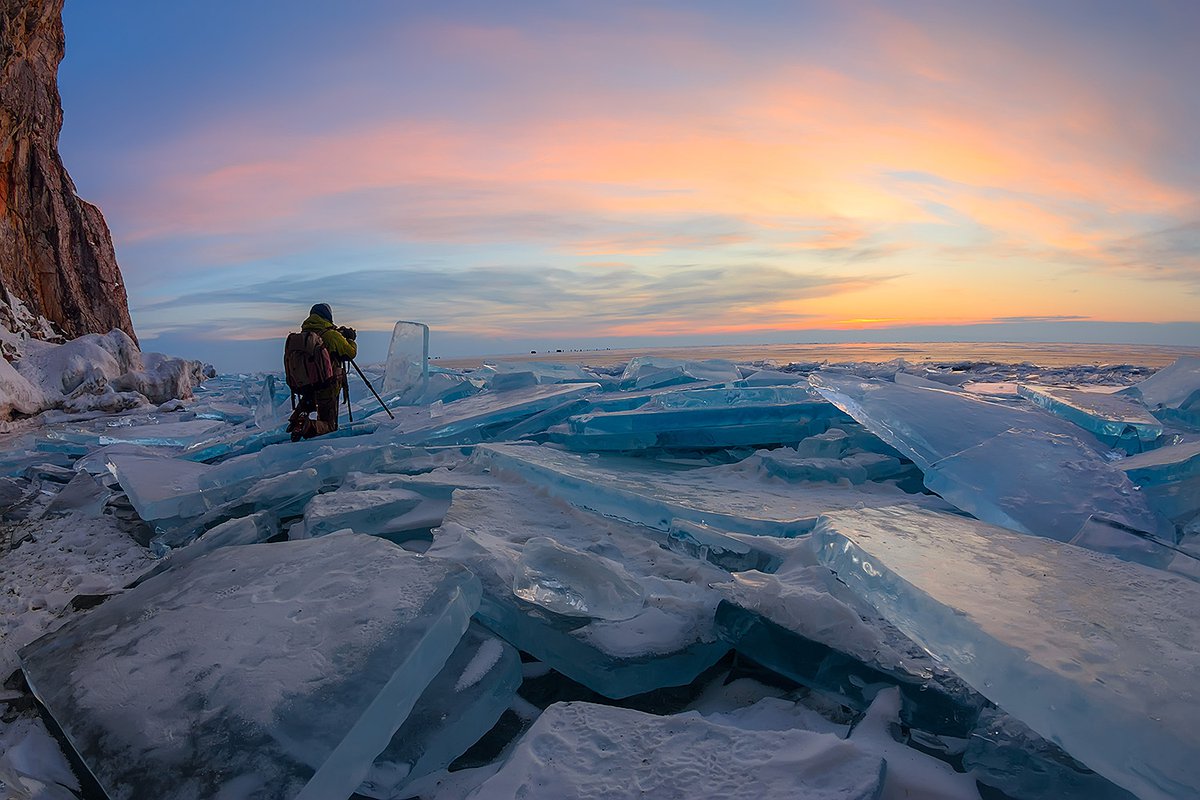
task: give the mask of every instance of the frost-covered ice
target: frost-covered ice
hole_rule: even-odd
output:
[[[979,515],[1151,563],[1157,570],[1111,560],[1105,586],[1127,586],[1120,598],[1083,616],[1119,636],[1187,638],[1167,624],[1176,571],[1199,577],[1200,467],[1186,361],[1146,381],[1147,369],[1131,366],[1041,368],[1033,364],[741,364],[642,358],[618,368],[516,361],[463,371],[428,365],[424,388],[383,394],[394,420],[352,375],[353,416],[333,435],[291,444],[281,426],[290,406],[279,375],[200,376],[192,362],[133,351],[119,336],[42,345],[0,333],[0,348],[31,375],[0,369],[5,451],[0,455],[0,655],[6,679],[27,644],[27,677],[102,782],[116,779],[128,796],[177,795],[220,769],[230,796],[245,796],[265,781],[278,796],[462,798],[481,787],[541,782],[524,736],[568,701],[620,699],[623,737],[646,744],[667,724],[708,725],[727,749],[712,763],[682,735],[630,763],[655,765],[664,787],[688,787],[688,797],[711,798],[725,775],[740,776],[735,790],[807,796],[804,781],[823,774],[832,797],[872,796],[885,763],[881,797],[976,798],[975,780],[1016,800],[1127,800],[1121,754],[1096,751],[1095,740],[1136,739],[1144,724],[1094,699],[1062,737],[1038,716],[1053,699],[1035,681],[1001,711],[984,698],[1021,682],[1007,672],[976,691],[962,681],[974,672],[925,642],[932,633],[894,622],[817,560],[817,519],[859,519],[884,506],[973,532]],[[42,789],[45,800],[70,783],[18,675],[0,693],[0,794]],[[1163,433],[1117,453],[1096,424],[1106,409],[1061,418],[1036,406],[1031,387],[1062,400],[1078,389]],[[404,648],[378,621],[392,608],[420,603],[426,581],[461,574],[462,597],[414,612],[415,625],[441,626],[437,645]],[[804,734],[827,737],[804,764],[765,789],[756,758]],[[587,785],[607,768],[589,732],[564,740],[580,766],[547,780]],[[1018,583],[997,607],[1016,602],[1049,619],[1075,597]],[[932,574],[972,555],[977,540],[964,534],[921,563]],[[1147,661],[1132,695],[1171,680],[1170,650]],[[351,654],[386,639],[392,648],[386,670],[346,663]],[[1060,542],[1013,534],[1015,548],[1104,558]],[[206,750],[170,770],[150,769],[145,758],[194,744]],[[1158,701],[1188,705],[1187,677],[1176,677]],[[1072,574],[1073,555],[1044,570],[1048,586]],[[193,738],[134,735],[149,720]],[[338,704],[352,695],[364,714],[352,725]],[[845,772],[834,761],[847,753],[873,767]],[[363,372],[379,387],[390,365],[363,364]],[[978,643],[969,636],[943,642],[956,656]],[[972,665],[1000,669],[1015,649]],[[410,366],[425,352],[422,325],[418,347],[407,347]],[[183,395],[195,397],[151,403],[158,390]],[[111,756],[129,735],[140,745]],[[130,706],[105,717],[113,698]],[[421,659],[421,677],[401,664]]]
[[[415,556],[379,539],[344,533],[304,542],[226,548],[138,586],[21,650],[22,667],[36,696],[45,704],[110,798],[243,796],[316,799],[349,795],[457,644],[478,601],[478,582],[467,570]]]
[[[758,731],[715,724],[696,714],[663,717],[631,710],[585,703],[560,703],[546,709],[501,770],[470,796],[476,800],[502,800],[539,797],[654,798],[689,800],[705,796],[733,800],[782,800],[799,796],[811,800],[871,800],[879,796],[884,770],[882,760],[831,734],[800,730]]]
[[[660,547],[661,533],[579,510],[559,501],[539,495],[535,487],[518,483],[496,483],[491,489],[458,490],[428,554],[432,558],[449,560],[467,567],[481,579],[484,594],[478,617],[492,631],[566,675],[607,697],[622,698],[663,687],[687,684],[730,649],[717,635],[712,618],[720,596],[707,585],[722,578],[720,570]]]
[[[1194,612],[1200,603],[1200,587],[1194,582],[1048,539],[1019,536],[987,524],[920,511],[892,508],[828,514],[815,529],[822,561],[894,623],[991,700],[1101,774],[1147,800],[1193,796],[1200,791],[1200,736],[1194,723],[1200,708],[1200,625]]]

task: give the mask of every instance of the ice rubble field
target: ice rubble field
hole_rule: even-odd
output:
[[[1200,545],[1200,357],[1156,371],[1130,366],[1049,369],[980,363],[752,365],[639,358],[616,372],[553,364],[499,363],[466,373],[429,367],[425,326],[400,323],[386,364],[365,368],[396,417],[390,419],[360,381],[350,386],[355,403],[336,434],[293,445],[282,430],[290,408],[277,375],[211,377],[188,402],[154,404],[96,352],[46,355],[0,381],[11,398],[31,387],[92,381],[79,408],[63,405],[10,425],[0,462],[1,633],[0,787],[12,798],[336,798],[1182,798],[1200,795]],[[142,362],[141,390],[166,380]],[[142,400],[121,409],[120,391],[139,391]]]

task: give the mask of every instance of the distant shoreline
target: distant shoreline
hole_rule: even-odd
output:
[[[588,350],[540,351],[532,353],[430,359],[432,364],[449,368],[464,369],[498,361],[519,362],[577,363],[601,367],[624,363],[637,356],[652,356],[689,360],[722,359],[743,363],[769,361],[782,367],[790,363],[885,362],[900,358],[912,363],[931,361],[940,363],[955,362],[1031,363],[1048,367],[1081,365],[1124,364],[1162,368],[1181,357],[1200,357],[1200,347],[1165,345],[1068,343],[990,342],[924,342],[864,343],[805,343],[749,345],[716,345]]]

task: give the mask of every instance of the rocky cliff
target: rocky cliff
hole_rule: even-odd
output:
[[[54,322],[68,337],[120,329],[134,337],[124,286],[107,226],[99,209],[79,198],[57,151],[63,115],[57,84],[57,69],[64,55],[63,0],[0,0],[0,285],[27,303],[32,311]]]

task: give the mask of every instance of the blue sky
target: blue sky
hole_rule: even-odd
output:
[[[432,326],[431,350],[445,356],[566,348],[728,342],[959,340],[1129,341],[1200,345],[1200,95],[1191,86],[1200,69],[1200,6],[1191,3],[1035,2],[463,3],[171,2],[66,0],[67,55],[59,74],[66,118],[59,148],[81,196],[100,205],[112,229],[142,346],[212,361],[224,370],[275,369],[280,339],[319,300],[366,333],[364,359],[381,358],[394,320],[419,320]]]

